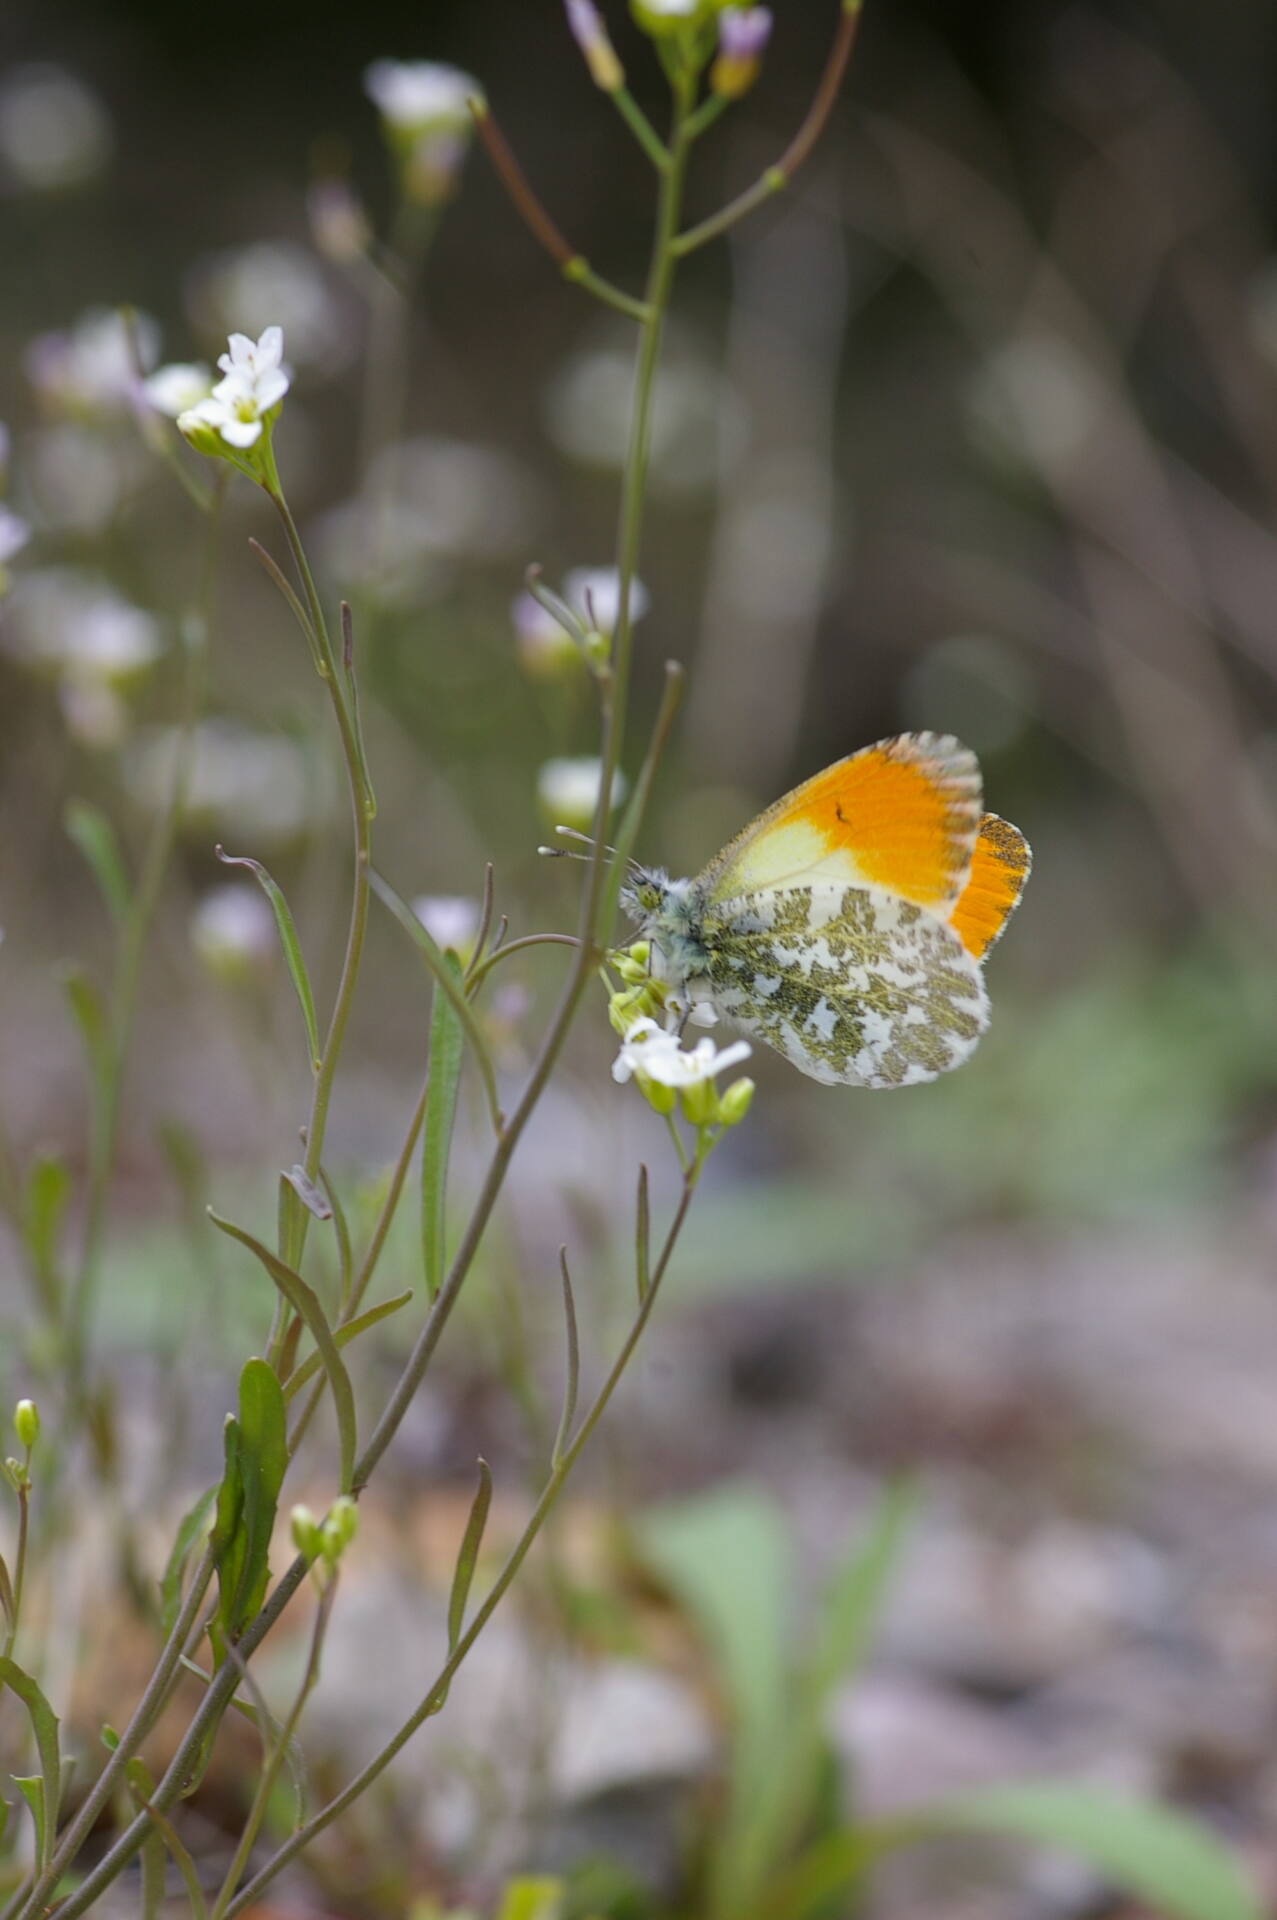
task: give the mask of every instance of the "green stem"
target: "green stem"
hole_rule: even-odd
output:
[[[12,1655],[20,1619],[26,1566],[29,1522],[29,1486],[25,1485],[18,1489],[19,1513],[19,1526],[12,1589],[12,1601],[13,1611],[3,1648],[4,1658]]]
[[[328,692],[338,731],[350,789],[354,848],[354,879],[351,915],[342,970],[313,1091],[307,1126],[304,1169],[310,1181],[318,1181],[333,1087],[356,990],[366,936],[370,894],[371,824],[375,808],[351,704],[334,654],[319,594],[299,533],[276,474],[272,473],[268,492],[278,512],[303,587],[320,658],[320,677]],[[289,1211],[290,1232],[280,1250],[282,1258],[296,1268],[303,1254],[310,1214],[298,1206]]]
[[[440,1709],[456,1673],[509,1588],[554,1507],[564,1485],[616,1391],[650,1319],[664,1277],[689,1212],[699,1173],[699,1161],[685,1173],[681,1198],[648,1287],[619,1354],[577,1432],[554,1465],[532,1515],[493,1584],[427,1694],[389,1742],[333,1800],[301,1828],[271,1858],[227,1910],[223,1920],[230,1920],[253,1902],[291,1859],[368,1789],[430,1716]]]
[[[281,1728],[258,1783],[254,1798],[238,1844],[215,1903],[209,1914],[209,1920],[224,1920],[246,1867],[268,1809],[271,1795],[307,1702],[319,1677],[321,1652],[336,1592],[336,1583],[331,1578],[320,1599],[313,1628],[306,1668],[292,1706]]]
[[[623,85],[610,91],[611,99],[655,167],[662,173],[667,172],[671,164],[670,151],[628,89]]]
[[[383,1414],[355,1469],[354,1486],[362,1489],[392,1441],[418,1389],[467,1276],[505,1178],[509,1162],[548,1081],[596,967],[595,928],[608,860],[603,835],[610,780],[601,780],[595,851],[587,872],[577,957],[525,1087],[498,1141],[451,1268]],[[688,156],[684,126],[690,107],[689,88],[676,96],[671,168],[663,178],[648,286],[649,313],[643,324],[635,375],[635,409],[622,484],[618,562],[622,591],[615,650],[619,674],[614,673],[604,716],[604,765],[614,772],[620,756],[632,641],[628,585],[636,577],[651,438],[651,414],[661,339],[675,271],[673,247]],[[238,1683],[238,1671],[228,1662],[214,1677],[155,1793],[152,1804],[164,1812],[186,1787]],[[131,1824],[57,1911],[59,1920],[77,1920],[134,1855],[149,1830],[145,1816]],[[278,1621],[306,1576],[308,1564],[299,1556],[289,1567],[237,1645],[246,1661]],[[584,1445],[647,1320],[657,1289],[654,1284],[603,1396],[565,1458],[554,1492]],[[304,586],[320,645],[328,646],[321,608],[291,519],[277,486],[274,494]],[[469,1648],[526,1553],[530,1534],[454,1654],[454,1665]],[[42,1883],[22,1910],[21,1920],[34,1920],[56,1879],[42,1876]],[[350,729],[340,692],[329,680],[345,747]],[[57,1873],[64,1872],[75,1849],[58,1848]],[[348,962],[334,1015],[335,1026],[351,973]],[[691,1196],[687,1190],[674,1227],[680,1228]],[[368,827],[356,812],[357,846]],[[237,1912],[248,1900],[248,1889],[229,1911]],[[367,889],[367,864],[356,884]],[[313,1126],[307,1152],[315,1146]]]

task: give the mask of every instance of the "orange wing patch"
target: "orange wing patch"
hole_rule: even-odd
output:
[[[1031,850],[1019,829],[994,814],[984,814],[973,857],[970,878],[948,921],[967,949],[977,959],[983,958],[1002,932],[1021,895],[1031,869]]]
[[[930,909],[946,908],[957,900],[967,880],[980,814],[981,783],[975,756],[949,736],[901,735],[865,749],[812,778],[780,807],[777,826],[793,818],[818,830],[830,851],[850,854],[861,882],[882,887],[903,899]]]

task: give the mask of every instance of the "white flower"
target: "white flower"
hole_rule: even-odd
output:
[[[564,583],[564,598],[575,611],[579,612],[587,627],[609,636],[614,635],[620,612],[620,584],[618,571],[613,568],[582,568],[569,571]],[[630,581],[629,602],[631,622],[641,619],[650,605],[650,594],[638,578]]]
[[[30,537],[31,529],[25,521],[0,503],[0,570],[25,546]]]
[[[54,568],[22,577],[10,603],[10,646],[17,656],[35,668],[49,670],[64,682],[83,688],[113,687],[124,684],[151,665],[162,651],[160,628],[153,616],[122,598],[96,575],[70,568]]]
[[[413,902],[413,910],[417,918],[439,947],[456,953],[464,959],[468,957],[473,948],[478,931],[480,915],[479,904],[472,898],[461,896],[421,896]]]
[[[263,417],[284,399],[291,381],[282,364],[283,334],[279,326],[268,326],[256,343],[243,333],[231,333],[228,352],[220,356],[217,364],[225,376],[214,388],[210,396],[178,415],[178,427],[185,435],[202,428],[214,430],[228,445],[244,450],[254,445],[262,433]]]
[[[147,400],[156,411],[174,420],[209,396],[214,385],[211,370],[202,363],[174,363],[162,367],[143,381],[143,391]]]
[[[274,913],[260,890],[254,884],[230,882],[212,889],[201,898],[191,918],[190,931],[193,947],[210,970],[224,976],[238,976],[270,966],[277,954],[277,933]]]
[[[538,775],[537,793],[544,814],[551,826],[560,823],[583,831],[592,826],[598,800],[602,770],[601,760],[593,756],[554,758],[544,763]],[[618,769],[613,782],[609,805],[614,808],[624,800],[628,783]]]
[[[25,355],[26,372],[44,405],[62,414],[101,416],[126,411],[135,401],[139,369],[144,373],[153,367],[158,356],[160,336],[158,324],[149,316],[134,309],[127,319],[119,309],[94,308],[82,315],[69,330],[42,334],[31,340]]]
[[[637,1073],[645,1079],[676,1090],[685,1089],[711,1080],[719,1073],[749,1057],[752,1050],[748,1042],[739,1041],[719,1051],[711,1039],[703,1038],[690,1050],[683,1050],[676,1034],[665,1032],[651,1017],[641,1019],[629,1029],[612,1068],[612,1077],[619,1083],[624,1083]]]
[[[384,57],[372,63],[364,73],[365,90],[391,129],[412,135],[441,125],[468,129],[470,125],[469,99],[481,97],[481,88],[471,76],[451,66],[428,62],[402,62]]]
[[[58,66],[42,63],[11,68],[0,87],[0,160],[21,185],[36,191],[54,191],[78,185],[98,172],[110,157],[112,133],[109,117],[98,98],[77,77]]]

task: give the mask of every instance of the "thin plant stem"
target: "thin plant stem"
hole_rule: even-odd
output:
[[[228,1920],[255,1901],[278,1872],[320,1832],[366,1791],[431,1715],[439,1710],[458,1669],[507,1591],[550,1514],[565,1483],[613,1397],[646,1328],[693,1199],[703,1159],[700,1154],[685,1173],[680,1200],[647,1289],[624,1342],[604,1382],[579,1427],[552,1468],[536,1507],[496,1579],[426,1695],[389,1741],[327,1806],[305,1823],[264,1866],[224,1914]]]
[[[844,0],[840,21],[814,100],[797,134],[778,162],[764,172],[755,183],[717,213],[679,235],[674,242],[674,252],[682,258],[728,230],[787,187],[812,150],[824,130],[838,96],[855,43],[862,10],[862,0]]]
[[[610,98],[655,167],[661,172],[667,171],[671,163],[671,152],[627,87],[623,86],[609,90]]]
[[[420,1385],[473,1262],[506,1174],[509,1162],[547,1083],[594,971],[596,928],[608,859],[603,842],[611,780],[601,780],[594,853],[587,870],[577,957],[525,1086],[498,1140],[452,1266],[377,1426],[355,1467],[354,1491],[361,1491],[393,1439]],[[629,585],[636,575],[649,459],[656,370],[676,264],[673,248],[689,151],[684,127],[691,104],[689,87],[676,94],[671,167],[662,181],[642,331],[636,363],[634,410],[622,483],[618,561],[622,598],[604,717],[604,766],[614,773],[620,758],[632,643]],[[186,1789],[238,1683],[238,1671],[228,1661],[214,1677],[152,1799],[162,1812]],[[133,1822],[57,1910],[59,1920],[77,1920],[131,1860],[150,1828],[144,1815]],[[276,1624],[307,1575],[307,1562],[298,1555],[237,1643],[241,1659],[248,1659]],[[591,1433],[647,1321],[658,1288],[653,1284],[609,1382],[567,1453],[553,1487],[554,1495]],[[355,943],[355,917],[321,1076],[331,1092],[333,1042],[343,1031],[363,936]],[[320,644],[331,654],[318,595],[281,490],[274,497],[304,586]],[[63,1845],[21,1909],[21,1920],[34,1920],[84,1837],[82,1832],[73,1846]],[[532,1541],[530,1533],[459,1644],[454,1663],[467,1651],[515,1573]],[[341,690],[330,679],[330,691],[354,788],[355,747]],[[356,847],[367,844],[367,809],[356,805]],[[312,1123],[306,1149],[317,1174],[321,1142]],[[690,1204],[692,1187],[686,1186],[668,1252]],[[366,905],[368,866],[366,857],[356,879]],[[227,1914],[239,1911],[250,1895],[246,1889]],[[303,1237],[309,1214],[304,1214],[298,1230]]]
[[[512,954],[533,948],[550,945],[578,948],[580,943],[576,936],[563,934],[539,933],[519,937],[494,950],[472,968],[468,983],[472,992],[486,977],[493,968]]]
[[[12,1614],[3,1647],[3,1655],[7,1658],[12,1655],[20,1620],[27,1556],[29,1521],[30,1487],[25,1484],[18,1489],[19,1521],[12,1587]]]
[[[292,1706],[278,1733],[257,1785],[253,1801],[233,1857],[214,1905],[208,1920],[224,1920],[247,1865],[268,1809],[271,1795],[308,1700],[319,1678],[321,1654],[337,1588],[335,1578],[330,1578],[321,1595],[312,1632],[306,1667]]]

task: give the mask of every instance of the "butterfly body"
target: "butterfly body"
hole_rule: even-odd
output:
[[[973,755],[948,736],[913,735],[882,742],[827,769],[767,810],[694,879],[672,879],[658,870],[638,870],[621,898],[650,945],[652,969],[674,1010],[704,1023],[722,1018],[765,1041],[811,1077],[826,1083],[890,1087],[930,1080],[965,1060],[989,1022],[981,961],[1017,900],[1029,867],[1028,847],[1016,828],[980,810],[980,777]]]

